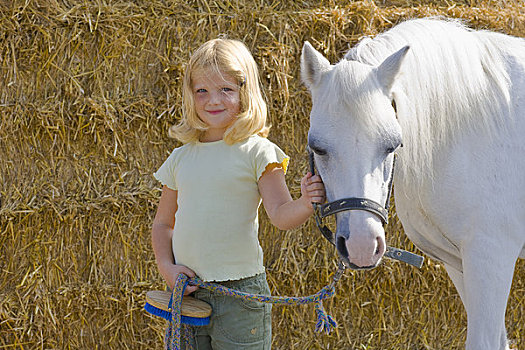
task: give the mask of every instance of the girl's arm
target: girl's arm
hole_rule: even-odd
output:
[[[195,273],[187,267],[182,265],[176,265],[172,249],[172,238],[175,221],[175,214],[178,208],[177,203],[177,196],[178,192],[163,185],[161,196],[152,227],[152,245],[159,271],[166,281],[169,287],[173,289],[177,277],[180,273],[184,273],[190,278],[195,276]],[[198,288],[188,285],[184,294],[189,294]]]
[[[260,178],[258,184],[259,191],[261,195],[265,209],[273,225],[283,230],[291,229],[299,226],[305,222],[313,213],[313,209],[312,202],[321,203],[325,202],[325,190],[320,176],[309,173],[302,178],[301,183],[301,196],[298,200],[293,200],[286,185],[283,168],[277,167],[272,169],[268,169]]]

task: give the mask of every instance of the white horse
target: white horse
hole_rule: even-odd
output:
[[[339,63],[333,65],[308,43],[304,44],[301,60],[301,76],[313,96],[308,143],[313,152],[316,166],[325,183],[328,201],[349,197],[365,198],[383,204],[388,198],[388,182],[394,171],[394,152],[399,156],[395,166],[394,186],[396,210],[408,237],[427,255],[442,262],[459,293],[468,314],[467,349],[478,350],[509,349],[504,322],[506,306],[516,261],[525,256],[525,40],[489,31],[474,31],[453,20],[419,19],[403,22],[373,39],[367,38],[351,49]],[[350,210],[336,213],[336,244],[339,255],[348,263],[358,267],[375,267],[385,252],[385,235],[381,217],[367,210]]]

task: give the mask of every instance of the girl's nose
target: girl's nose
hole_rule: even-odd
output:
[[[211,92],[213,93],[210,93],[210,97],[208,103],[211,104],[219,104],[221,100],[221,98],[220,93],[215,92]]]

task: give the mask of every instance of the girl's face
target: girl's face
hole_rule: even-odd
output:
[[[233,77],[225,73],[216,71],[211,69],[196,72],[192,77],[192,86],[196,112],[200,119],[207,124],[208,128],[201,137],[200,141],[207,142],[222,140],[225,131],[233,124],[240,111],[240,96],[239,92],[240,88],[238,81]]]

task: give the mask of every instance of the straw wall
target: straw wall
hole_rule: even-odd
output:
[[[273,125],[270,137],[293,157],[287,180],[293,196],[299,195],[299,179],[306,170],[305,144],[310,104],[309,95],[299,79],[299,56],[303,42],[308,39],[333,62],[362,36],[376,34],[406,18],[439,15],[463,18],[473,26],[525,36],[523,6],[514,1],[288,1],[177,1],[2,0],[0,8],[0,349],[161,349],[164,322],[145,313],[142,308],[146,291],[164,287],[156,268],[150,242],[150,228],[160,191],[151,174],[178,143],[167,137],[167,129],[180,116],[180,76],[191,51],[205,41],[222,34],[245,41],[259,64]],[[390,261],[371,272],[347,272],[338,285],[336,297],[324,304],[340,325],[332,335],[314,335],[315,316],[311,306],[273,308],[274,349],[460,349],[465,339],[466,316],[459,299],[443,268],[428,259],[421,270]],[[335,269],[335,252],[316,232],[311,222],[299,229],[286,232],[272,228],[262,211],[261,237],[270,284],[274,294],[296,296],[314,293],[327,283]],[[519,261],[507,311],[509,337],[523,349],[525,334],[525,263]],[[394,216],[388,228],[388,243],[416,252]]]

